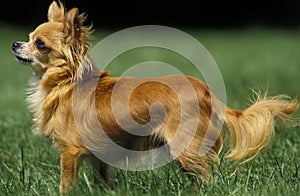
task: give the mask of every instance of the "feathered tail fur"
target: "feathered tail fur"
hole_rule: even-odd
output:
[[[285,125],[283,126],[295,125],[295,120],[289,115],[297,111],[299,105],[299,101],[297,97],[289,102],[289,97],[283,96],[281,95],[269,98],[265,95],[261,96],[262,95],[257,94],[258,98],[252,105],[243,111],[235,110],[228,109],[226,113],[225,122],[229,133],[231,137],[230,142],[230,148],[228,152],[226,157],[234,160],[238,162],[243,160],[248,161],[254,158],[262,151],[269,147],[271,143],[274,136],[274,127],[277,125]]]

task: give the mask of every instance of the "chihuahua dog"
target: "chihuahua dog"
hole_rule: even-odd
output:
[[[90,159],[96,175],[102,177],[105,181],[109,182],[109,167],[114,166],[110,161],[120,161],[124,160],[125,155],[116,153],[117,149],[113,144],[122,148],[140,152],[166,145],[169,155],[182,166],[184,170],[198,174],[204,181],[208,181],[212,164],[219,162],[219,154],[223,147],[223,137],[229,142],[226,157],[239,163],[252,159],[269,147],[272,142],[275,125],[295,124],[291,115],[298,110],[299,101],[282,95],[273,97],[259,96],[252,105],[243,110],[235,110],[228,107],[219,100],[208,86],[197,78],[184,75],[173,75],[147,79],[143,78],[115,77],[110,77],[108,71],[103,71],[98,69],[89,55],[91,47],[90,40],[92,32],[91,26],[84,26],[85,15],[79,13],[77,7],[66,11],[62,3],[54,1],[48,8],[48,21],[37,27],[29,36],[29,42],[16,42],[11,46],[17,61],[33,68],[34,72],[29,81],[27,103],[34,116],[33,120],[34,134],[49,136],[60,152],[61,170],[60,193],[66,193],[71,188],[77,178],[78,170],[83,159]]]

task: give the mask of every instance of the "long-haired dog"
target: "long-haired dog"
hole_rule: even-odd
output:
[[[223,137],[227,138],[229,146],[226,157],[239,162],[251,159],[270,146],[274,133],[274,127],[279,124],[289,124],[293,121],[290,115],[298,110],[298,98],[291,100],[287,97],[281,95],[269,98],[265,96],[259,96],[251,106],[244,110],[233,110],[219,101],[207,85],[193,77],[181,75],[173,75],[148,79],[142,78],[124,78],[110,77],[107,71],[101,71],[94,64],[89,55],[90,47],[91,27],[84,26],[85,15],[79,13],[77,7],[65,12],[63,5],[54,1],[50,6],[48,12],[48,21],[37,27],[29,36],[29,42],[14,42],[11,48],[18,62],[29,65],[34,69],[34,74],[30,77],[27,102],[34,115],[33,123],[34,127],[34,133],[49,136],[61,153],[61,173],[60,192],[64,193],[70,188],[76,179],[79,167],[84,158],[89,158],[97,173],[107,181],[109,180],[109,162],[100,158],[114,157],[110,160],[122,161],[126,155],[118,154],[111,142],[123,148],[140,152],[164,145],[168,146],[167,150],[172,158],[179,162],[184,170],[199,174],[205,182],[209,178],[211,165],[219,160],[219,154],[223,147]],[[224,131],[219,131],[224,123]]]

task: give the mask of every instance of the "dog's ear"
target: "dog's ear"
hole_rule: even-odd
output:
[[[74,8],[67,12],[65,19],[65,33],[70,37],[68,38],[74,39],[78,39],[80,37],[81,29],[81,16],[80,18],[78,8]]]
[[[50,5],[48,11],[48,20],[51,22],[62,22],[64,19],[64,9],[62,4],[61,3],[59,8],[58,3],[57,5],[56,1],[53,1]]]

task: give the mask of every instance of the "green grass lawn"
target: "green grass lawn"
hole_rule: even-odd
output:
[[[178,165],[172,163],[152,171],[134,172],[118,170],[114,171],[112,188],[104,186],[100,188],[93,183],[91,171],[85,163],[80,171],[78,182],[71,194],[75,195],[196,195],[300,195],[300,126],[288,130],[283,128],[276,129],[276,137],[271,148],[256,159],[241,166],[235,171],[230,162],[222,159],[220,166],[214,166],[212,171],[215,179],[213,183],[209,185],[201,183],[200,179],[192,184],[181,171]],[[0,43],[0,108],[0,195],[58,195],[60,172],[58,151],[54,148],[49,140],[43,137],[34,136],[31,131],[31,115],[25,106],[25,94],[26,82],[32,71],[30,68],[16,63],[11,52],[11,44],[17,40],[28,40],[28,32],[33,29],[26,27],[16,27],[0,23],[1,28]],[[226,88],[227,98],[227,105],[236,109],[242,109],[248,105],[251,94],[250,89],[265,89],[268,85],[269,95],[285,94],[291,96],[296,96],[300,94],[299,78],[300,74],[300,31],[272,29],[249,28],[245,29],[223,31],[211,30],[181,29],[198,39],[208,50],[214,58],[222,74]],[[112,75],[118,75],[131,64],[138,61],[124,55],[107,67],[112,71]],[[143,58],[165,58],[156,56],[157,51],[149,48],[143,52]],[[185,73],[198,77],[188,65],[182,60],[181,70]],[[97,30],[94,36],[98,39],[102,39],[110,31],[101,32]],[[129,54],[134,56],[140,52]],[[295,116],[300,117],[299,111]],[[161,50],[162,54],[168,53]]]

